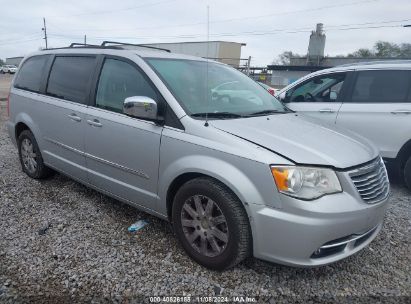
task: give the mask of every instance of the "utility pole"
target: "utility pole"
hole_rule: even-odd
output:
[[[47,33],[46,26],[46,22],[44,16],[43,18],[43,25],[44,25],[42,29],[44,32],[44,37],[46,49],[48,48]]]
[[[250,74],[250,67],[251,61],[251,57],[250,55],[247,61],[247,71],[246,72],[249,77]]]
[[[86,42],[86,35],[84,35],[84,45],[88,44]]]

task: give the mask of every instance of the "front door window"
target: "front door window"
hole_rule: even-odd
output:
[[[286,102],[333,102],[337,100],[342,86],[344,82],[345,77],[345,73],[337,73],[339,74],[334,74],[315,77],[297,86],[293,89],[287,92],[286,97]]]

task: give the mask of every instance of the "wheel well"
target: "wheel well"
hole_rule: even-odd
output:
[[[20,122],[16,125],[15,130],[16,141],[18,141],[18,137],[20,136],[21,132],[23,132],[25,130],[30,130],[28,126],[25,124],[21,122]]]
[[[226,185],[226,184],[215,178],[206,174],[198,173],[192,172],[194,173],[185,173],[175,178],[169,187],[167,193],[166,203],[167,209],[167,214],[170,221],[171,223],[172,219],[172,210],[174,197],[181,186],[190,180],[200,177],[206,177],[212,179],[213,179],[218,182],[225,186],[239,201],[241,201],[232,189]]]
[[[179,188],[184,184],[190,180],[207,175],[202,174],[198,173],[184,173],[173,180],[173,181],[169,187],[167,193],[166,203],[167,207],[167,214],[170,221],[171,221],[172,217],[172,207],[174,198]]]

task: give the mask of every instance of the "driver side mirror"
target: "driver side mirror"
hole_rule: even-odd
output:
[[[143,96],[133,96],[125,99],[123,105],[123,113],[132,117],[150,120],[157,121],[161,120],[158,114],[158,109],[157,102],[149,97]]]

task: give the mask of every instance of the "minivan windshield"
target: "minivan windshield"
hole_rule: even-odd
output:
[[[253,80],[242,73],[231,67],[214,62],[179,59],[147,58],[147,61],[165,83],[170,90],[188,114],[195,117],[201,117],[207,114],[211,118],[237,118],[247,116],[254,116],[291,112],[285,106],[262,87]]]

